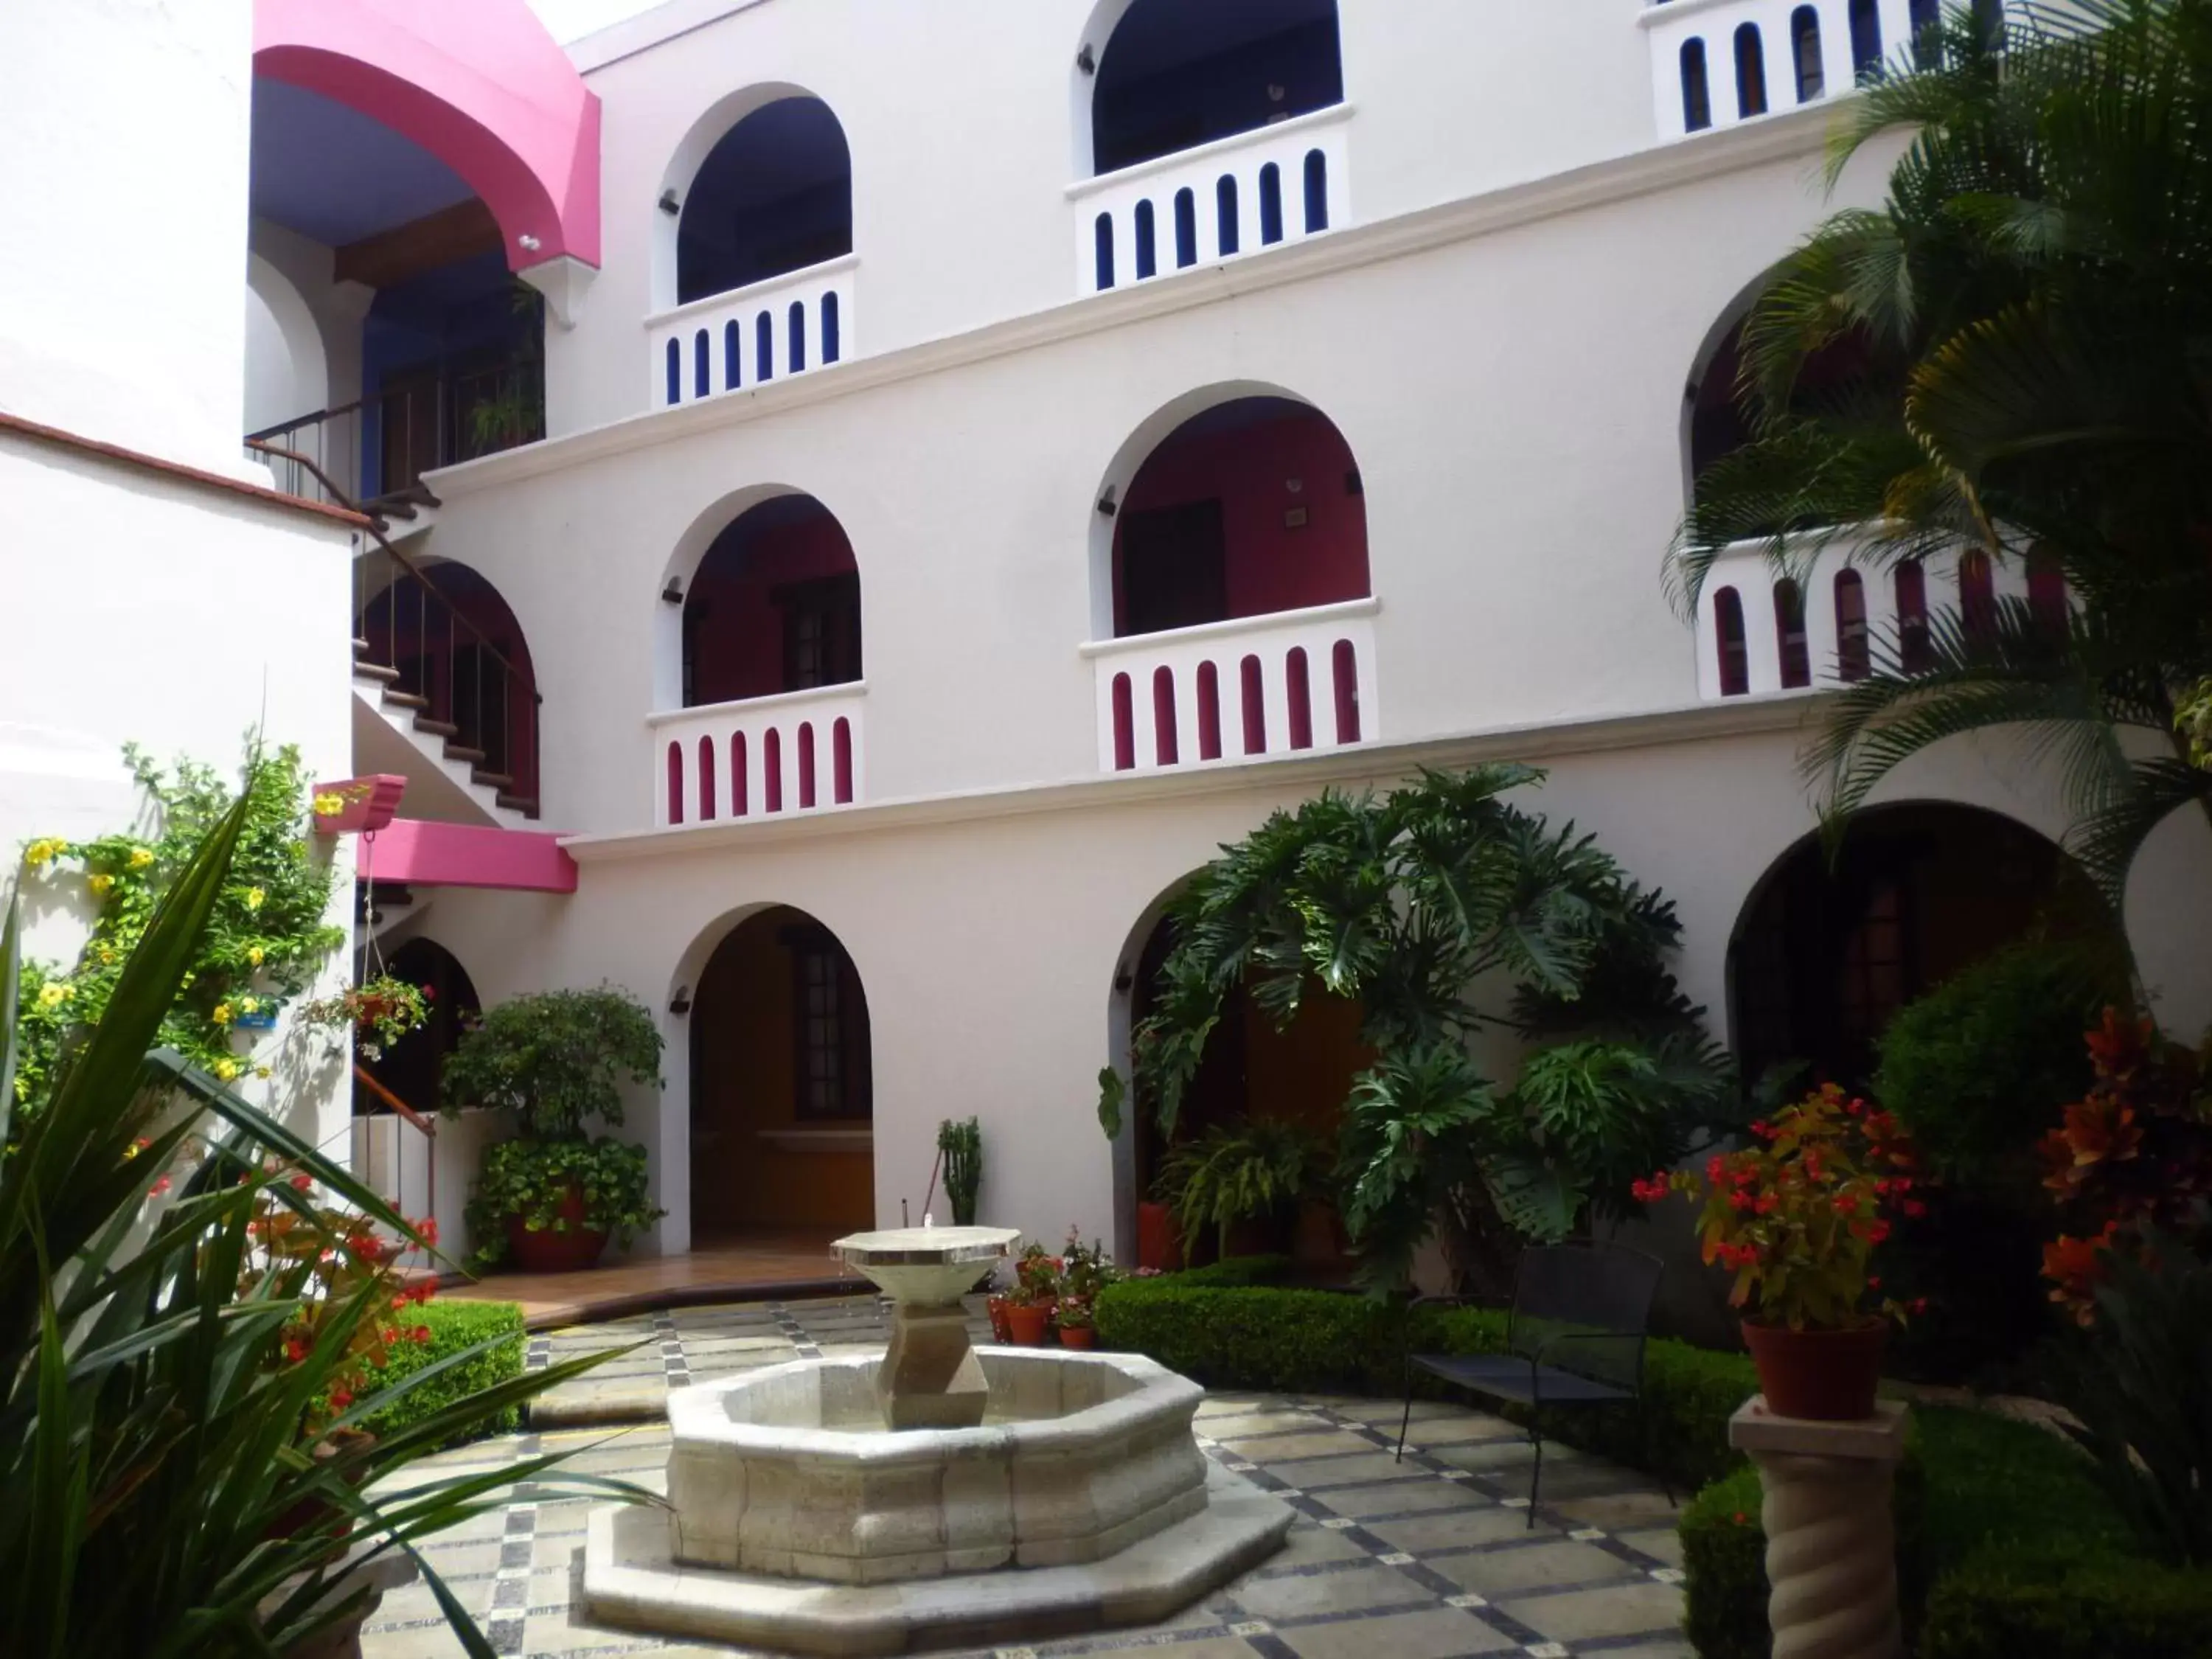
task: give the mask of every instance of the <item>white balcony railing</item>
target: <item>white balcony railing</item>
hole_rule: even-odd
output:
[[[1258,252],[1350,223],[1346,133],[1352,106],[1339,105],[1074,184],[1066,192],[1075,209],[1079,293],[1089,295]]]
[[[1652,0],[1638,19],[1649,37],[1657,127],[1662,138],[1672,139],[1785,111],[1850,90],[1858,80],[1910,46],[1929,6],[1927,0]]]
[[[2055,570],[2031,574],[2015,561],[1993,565],[1980,560],[1969,586],[1962,589],[1959,558],[1945,554],[1917,565],[1852,563],[1848,543],[1837,543],[1821,550],[1808,568],[1785,574],[1768,559],[1764,541],[1733,546],[1714,562],[1701,588],[1696,617],[1698,690],[1702,700],[1834,687],[1864,677],[1874,659],[1911,653],[1913,632],[1935,613],[1962,614],[1971,625],[1979,608],[2005,599],[2026,599],[2040,611],[2067,605],[2065,590]]]
[[[747,287],[706,297],[647,318],[650,408],[665,408],[731,391],[748,389],[828,366],[856,355],[853,290],[857,257],[850,254]]]
[[[1225,763],[1295,751],[1332,750],[1376,738],[1379,726],[1374,621],[1379,605],[1372,598],[1081,646],[1095,668],[1100,767],[1106,771],[1145,771]]]
[[[661,827],[761,817],[849,805],[865,799],[863,728],[866,683],[854,683],[648,715],[654,741],[654,823]]]

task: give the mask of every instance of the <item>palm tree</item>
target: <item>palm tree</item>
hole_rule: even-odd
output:
[[[1871,642],[1871,670],[1833,696],[1803,760],[1838,826],[1897,764],[1950,736],[2016,726],[2059,763],[2075,817],[2074,850],[2114,893],[2150,829],[2192,801],[2212,815],[2212,776],[2176,721],[2212,679],[2212,0],[2067,0],[2063,6],[2013,6],[2002,29],[1961,9],[1917,46],[1917,64],[1866,87],[1847,105],[1829,151],[1829,184],[1877,137],[1911,132],[1880,209],[1834,214],[1769,277],[1743,325],[1737,396],[1751,438],[1703,471],[1669,556],[1670,587],[1691,606],[1715,556],[1748,540],[1796,577],[1831,543],[1876,566],[1974,549],[1996,563],[2047,559],[2064,575],[2072,610],[2063,620],[2014,600],[1978,617],[1939,616],[1909,641],[1893,629]]]

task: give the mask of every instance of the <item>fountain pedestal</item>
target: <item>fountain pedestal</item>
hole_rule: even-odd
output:
[[[886,1426],[891,1430],[972,1428],[982,1423],[988,1401],[988,1383],[973,1351],[960,1298],[989,1264],[1006,1257],[1020,1235],[1016,1230],[957,1227],[890,1230],[852,1235],[832,1244],[832,1252],[877,1285],[894,1303],[892,1337],[876,1378],[876,1393]]]

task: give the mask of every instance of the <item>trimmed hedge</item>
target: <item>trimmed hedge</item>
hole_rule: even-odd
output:
[[[1918,1407],[1896,1493],[1900,1597],[1923,1659],[2212,1659],[2212,1573],[2174,1570],[2128,1557],[2128,1535],[2079,1455],[2048,1431],[1968,1408]],[[1407,1312],[1364,1297],[1284,1285],[1288,1260],[1265,1256],[1116,1284],[1100,1295],[1097,1318],[1102,1345],[1143,1352],[1208,1386],[1298,1393],[1400,1394]],[[1546,1414],[1545,1436],[1701,1489],[1680,1513],[1687,1632],[1702,1659],[1768,1659],[1771,1649],[1758,1474],[1726,1444],[1726,1421],[1757,1386],[1749,1358],[1655,1339],[1646,1351],[1650,1444],[1633,1411]],[[1506,1327],[1502,1311],[1424,1308],[1413,1311],[1416,1348],[1462,1353],[1500,1351]],[[1448,1392],[1424,1377],[1418,1392]]]
[[[1403,1391],[1407,1315],[1401,1307],[1359,1296],[1279,1285],[1291,1267],[1285,1257],[1235,1259],[1186,1273],[1123,1281],[1102,1292],[1096,1312],[1100,1340],[1105,1346],[1142,1352],[1207,1386],[1297,1393],[1346,1393],[1390,1397]],[[1713,1480],[1739,1461],[1726,1443],[1726,1419],[1757,1387],[1748,1358],[1656,1339],[1646,1347],[1646,1413],[1630,1409],[1546,1413],[1540,1426],[1546,1437],[1662,1475],[1686,1491]],[[1504,1348],[1507,1316],[1492,1309],[1414,1309],[1412,1346],[1423,1352],[1494,1353]],[[1419,1377],[1416,1392],[1444,1398],[1451,1392],[1434,1379]]]
[[[441,1359],[492,1338],[510,1337],[474,1358],[455,1365],[362,1421],[364,1427],[380,1435],[389,1435],[460,1399],[523,1374],[526,1344],[524,1315],[517,1304],[437,1299],[412,1310],[414,1322],[427,1326],[432,1334],[428,1343],[394,1345],[378,1378],[378,1387],[387,1387]],[[522,1425],[520,1407],[511,1407],[479,1424],[470,1439],[517,1431]]]

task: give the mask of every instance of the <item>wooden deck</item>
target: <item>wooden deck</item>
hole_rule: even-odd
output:
[[[828,1253],[831,1232],[766,1232],[708,1240],[684,1255],[623,1257],[579,1273],[536,1274],[495,1271],[477,1280],[447,1283],[439,1295],[452,1299],[511,1301],[521,1304],[530,1328],[539,1329],[623,1317],[666,1308],[851,1293],[868,1286]]]

